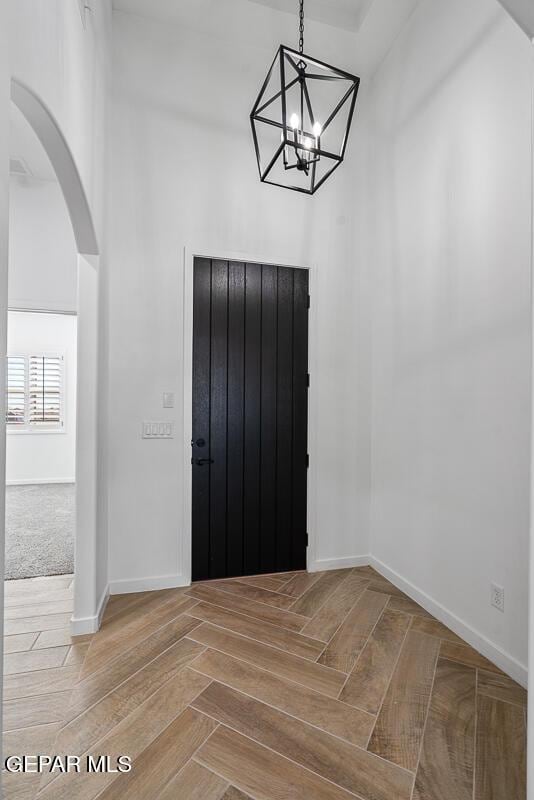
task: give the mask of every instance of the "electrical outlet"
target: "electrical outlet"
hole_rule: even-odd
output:
[[[491,587],[491,605],[500,611],[504,613],[504,588],[492,582]]]

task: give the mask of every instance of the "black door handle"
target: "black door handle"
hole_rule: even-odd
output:
[[[196,465],[201,466],[205,464],[213,464],[215,460],[208,458],[200,458],[195,460]]]

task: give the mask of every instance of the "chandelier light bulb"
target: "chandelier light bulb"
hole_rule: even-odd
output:
[[[299,128],[299,116],[295,113],[293,113],[290,118],[290,127],[296,130]]]
[[[312,146],[312,141],[309,137],[305,137],[303,141],[303,145],[306,149],[310,149]]]
[[[315,122],[313,126],[313,134],[316,139],[317,139],[321,136],[322,132],[322,127],[320,123],[319,122]]]

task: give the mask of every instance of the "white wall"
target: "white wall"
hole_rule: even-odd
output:
[[[318,313],[318,353],[311,380],[317,401],[317,559],[323,564],[368,553],[369,447],[369,389],[368,306],[362,253],[366,151],[363,92],[345,164],[314,198],[259,184],[248,116],[279,41],[280,21],[288,17],[252,4],[238,4],[243,13],[232,33],[225,27],[222,38],[120,12],[114,15],[114,75],[110,303],[110,389],[109,460],[110,578],[115,591],[137,580],[186,579],[181,561],[182,476],[182,291],[184,246],[246,253],[284,263],[312,264],[318,267],[313,302]],[[143,419],[174,419],[178,433],[173,441],[142,441],[141,424]],[[358,65],[343,60],[348,51],[346,35],[324,28],[326,47],[317,53],[350,69]],[[162,410],[162,391],[175,391],[176,409]],[[249,36],[257,15],[262,17],[257,36]],[[314,27],[314,42],[319,41],[318,26]]]
[[[13,308],[76,311],[77,275],[76,247],[72,227],[60,187],[57,182],[11,176],[10,184],[9,294],[9,305]]]
[[[374,275],[373,348],[372,528],[370,549],[375,557],[442,606],[473,632],[472,641],[490,642],[503,651],[517,677],[526,678],[527,642],[530,380],[531,117],[531,49],[529,42],[498,4],[488,0],[423,0],[373,81],[374,147],[370,185],[373,219],[371,263]],[[505,586],[505,614],[490,607],[490,581]]]
[[[10,72],[8,54],[8,37],[7,14],[5,4],[0,3],[0,385],[5,387],[5,356],[7,349],[7,303],[9,207],[9,120]],[[4,575],[5,535],[5,499],[4,492],[0,492],[0,575]],[[0,425],[0,486],[4,485],[5,475],[5,425]],[[3,664],[3,611],[4,603],[3,592],[0,592],[0,656]],[[5,419],[5,393],[0,391],[0,419]],[[0,693],[3,689],[3,670],[0,670]],[[0,729],[2,729],[2,712],[0,707]],[[2,789],[0,775],[0,794]]]
[[[33,433],[7,431],[6,480],[7,484],[35,483],[74,482],[75,476],[76,435],[76,317],[67,315],[36,313],[8,312],[8,355],[24,355],[37,352],[64,354],[64,430]]]

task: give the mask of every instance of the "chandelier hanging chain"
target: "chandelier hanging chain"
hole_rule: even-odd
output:
[[[300,0],[299,5],[299,53],[303,55],[304,41],[304,0]]]

